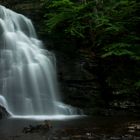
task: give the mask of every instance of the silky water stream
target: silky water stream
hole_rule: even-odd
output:
[[[44,49],[43,50],[43,45],[41,41],[37,38],[35,30],[30,19],[29,19],[24,16],[4,7],[5,6],[0,6],[0,105],[5,107],[7,111],[11,114],[12,117],[19,118],[36,118],[43,119],[47,118],[56,119],[68,117],[72,117],[77,115],[77,109],[71,106],[63,104],[59,95],[59,92],[56,75],[55,58],[54,54]]]

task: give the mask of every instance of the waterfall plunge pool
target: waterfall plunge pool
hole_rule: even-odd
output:
[[[52,128],[48,131],[40,130],[29,133],[23,133],[23,129],[26,127],[33,126],[37,126],[44,123],[44,121],[42,120],[31,119],[17,118],[11,118],[3,120],[0,120],[0,140],[32,140],[30,139],[37,140],[82,140],[133,140],[139,140],[140,138],[140,119],[136,117],[120,116],[116,117],[101,117],[97,116],[95,117],[82,117],[78,118],[78,117],[69,119],[53,120],[49,120],[50,124],[51,122]]]

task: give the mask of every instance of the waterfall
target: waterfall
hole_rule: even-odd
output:
[[[70,106],[64,104],[60,102],[58,86],[56,76],[55,62],[55,58],[53,54],[48,51],[43,49],[43,45],[41,41],[37,39],[36,33],[31,21],[24,16],[6,8],[0,5],[0,104],[4,106],[14,116],[26,116],[49,115],[77,115],[77,109]]]

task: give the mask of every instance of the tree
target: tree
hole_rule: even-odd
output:
[[[47,32],[51,35],[53,42],[57,42],[59,39],[59,44],[73,44],[71,45],[67,45],[71,48],[73,46],[77,49],[85,48],[89,51],[90,59],[97,63],[97,69],[98,81],[101,86],[101,90],[103,99],[110,103],[108,96],[111,96],[110,100],[112,100],[111,94],[118,97],[121,95],[122,99],[127,100],[127,99],[131,100],[133,96],[136,99],[138,96],[138,92],[140,88],[140,61],[140,52],[139,43],[140,39],[138,30],[140,21],[139,14],[140,7],[140,3],[136,0],[107,0],[109,1],[101,0],[88,0],[84,1],[56,0],[41,0],[44,8],[44,25],[45,32]]]

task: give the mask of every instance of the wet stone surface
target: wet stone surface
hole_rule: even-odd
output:
[[[47,127],[52,125],[46,123],[42,125],[39,125],[35,127],[31,127],[30,125],[30,131],[27,133],[41,133],[39,134],[45,137],[42,137],[46,140],[140,140],[140,122],[128,122],[128,123],[121,125],[118,126],[113,128],[107,128],[109,127],[103,128],[95,126],[89,127],[77,128],[60,128],[54,129],[51,127]],[[115,130],[110,130],[113,129]]]
[[[4,120],[0,122],[0,140],[140,140],[140,122],[139,118],[133,119],[126,117],[125,118],[119,117],[114,117],[116,118],[111,117],[109,118],[101,117],[93,118],[85,118],[79,119],[51,121],[41,121],[21,120]]]
[[[124,134],[106,134],[101,132],[100,134],[99,132],[97,133],[94,129],[90,128],[80,129],[76,128],[78,129],[72,129],[58,130],[54,131],[50,136],[50,139],[53,140],[140,140],[140,132],[136,134],[135,132],[135,134],[131,133],[131,135],[129,132],[123,135]]]

